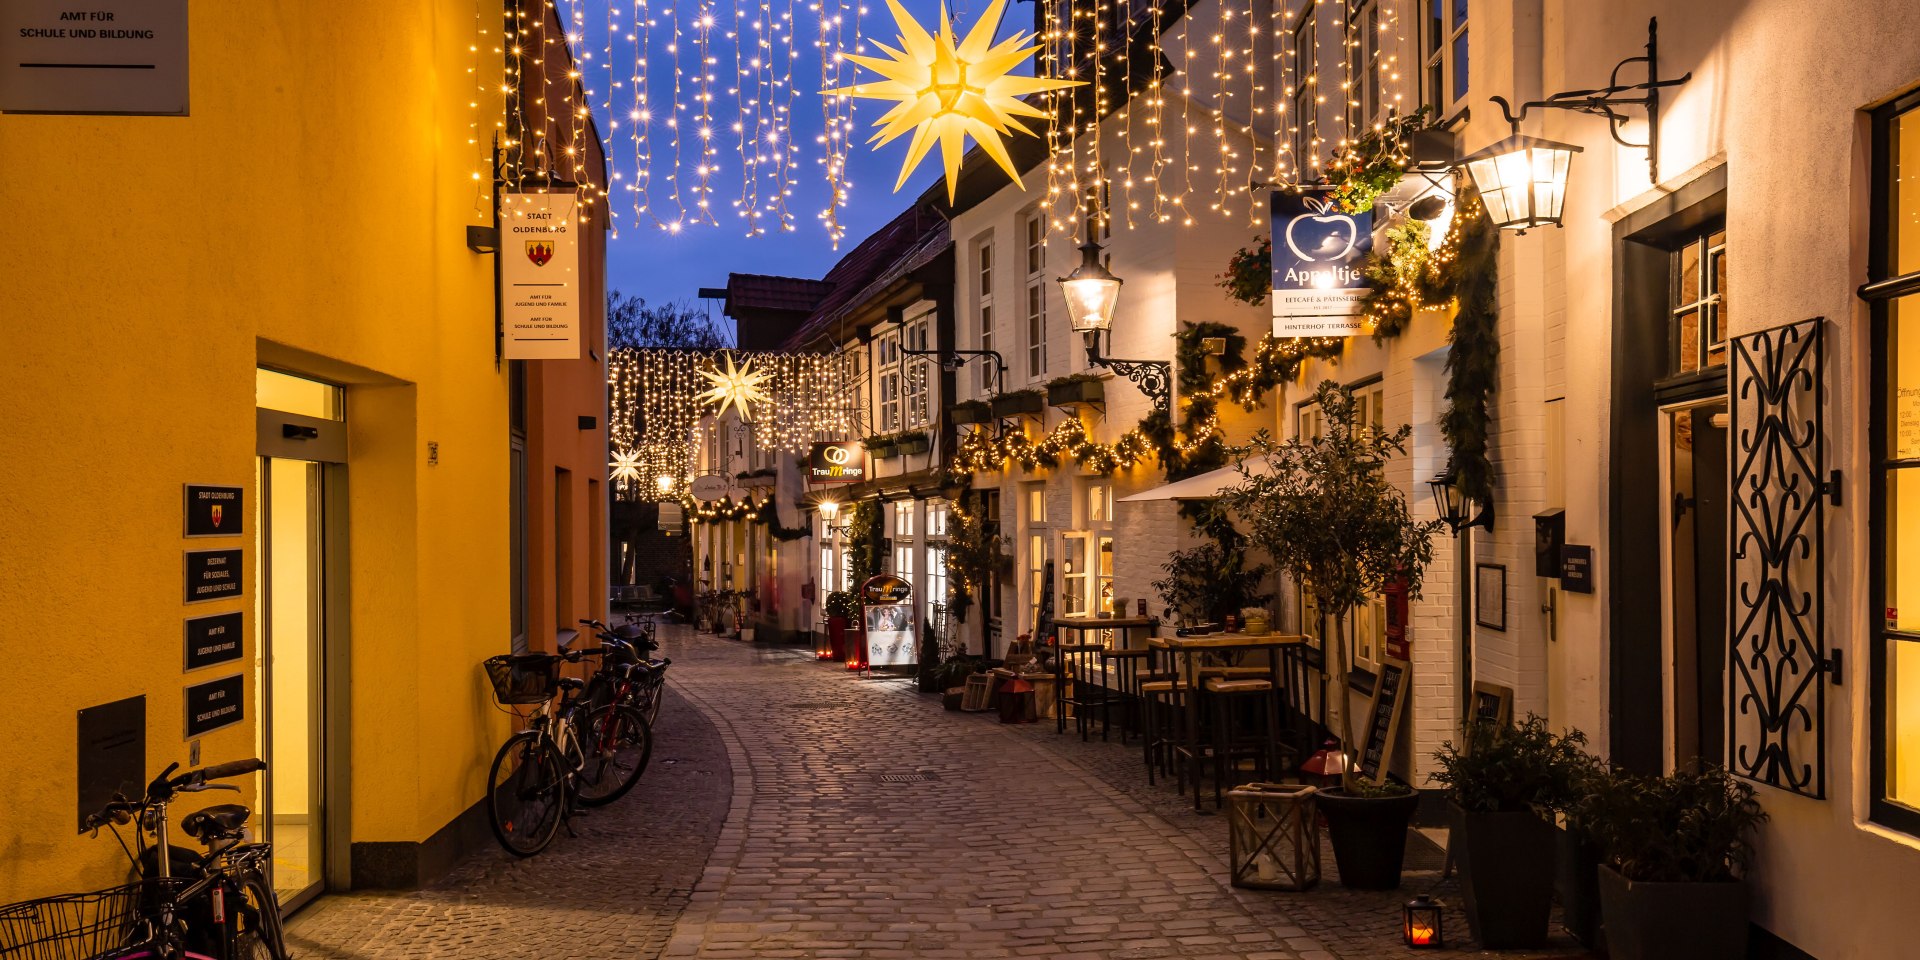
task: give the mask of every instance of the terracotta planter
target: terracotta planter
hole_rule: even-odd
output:
[[[1334,789],[1317,793],[1316,800],[1319,810],[1325,815],[1341,884],[1351,889],[1396,889],[1400,885],[1408,827],[1418,803],[1418,796],[1411,792],[1402,796],[1371,798],[1348,795],[1344,790]]]
[[[1450,844],[1461,874],[1461,888],[1467,920],[1481,946],[1490,949],[1538,947],[1547,939],[1553,897],[1556,842],[1554,826],[1530,811],[1489,813],[1464,811],[1454,806],[1456,834]]]
[[[1598,867],[1598,883],[1608,954],[1614,960],[1744,960],[1747,955],[1750,892],[1745,882],[1638,882],[1629,880],[1608,866]]]

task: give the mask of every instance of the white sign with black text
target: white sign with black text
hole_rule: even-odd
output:
[[[506,192],[501,195],[500,236],[497,255],[500,259],[500,304],[504,337],[503,352],[505,359],[528,360],[579,359],[581,352],[580,327],[580,272],[578,242],[580,227],[576,196],[571,193],[528,193]]]
[[[0,0],[0,112],[13,113],[186,116],[189,112],[187,0]]]

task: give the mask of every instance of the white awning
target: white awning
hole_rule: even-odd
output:
[[[1117,502],[1146,502],[1170,500],[1199,500],[1217,498],[1224,490],[1241,483],[1242,475],[1236,467],[1228,466],[1121,498]],[[1249,472],[1256,474],[1270,473],[1268,461],[1262,457],[1255,456],[1246,461]]]

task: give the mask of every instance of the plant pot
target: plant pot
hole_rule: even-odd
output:
[[[1047,388],[1047,401],[1052,406],[1066,406],[1074,404],[1098,404],[1104,401],[1103,382],[1097,379],[1088,379],[1049,384]]]
[[[1400,884],[1408,827],[1418,804],[1418,796],[1411,792],[1401,796],[1374,798],[1349,795],[1344,790],[1334,789],[1317,793],[1316,803],[1326,819],[1341,885],[1353,889],[1396,889]]]
[[[1743,881],[1713,882],[1634,882],[1609,867],[1603,865],[1596,870],[1608,954],[1614,960],[1743,960],[1747,955],[1750,891]]]
[[[1598,884],[1599,848],[1579,832],[1562,828],[1557,835],[1556,892],[1562,907],[1562,925],[1577,941],[1595,951],[1604,953],[1604,939],[1601,933],[1602,914]]]
[[[839,661],[844,660],[846,655],[846,638],[849,621],[847,617],[829,616],[826,621],[832,660]]]
[[[985,401],[966,401],[947,407],[948,419],[954,425],[980,424],[989,422],[992,418],[990,406]]]
[[[1481,946],[1490,949],[1538,947],[1546,942],[1551,914],[1556,843],[1554,826],[1530,811],[1489,813],[1465,811],[1454,805],[1455,834],[1449,842],[1461,876],[1461,891],[1468,923]]]
[[[918,437],[901,440],[896,445],[895,450],[897,455],[925,454],[930,448],[930,441],[923,435]]]
[[[1042,412],[1044,397],[1036,391],[1032,392],[1023,391],[1016,393],[1005,394],[994,398],[991,403],[992,414],[997,417],[1008,417],[1024,414],[1038,414]]]

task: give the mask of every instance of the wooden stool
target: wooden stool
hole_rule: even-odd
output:
[[[1109,696],[1103,716],[1103,741],[1105,737],[1105,728],[1111,725],[1112,706],[1119,705],[1122,716],[1122,744],[1126,742],[1130,733],[1139,732],[1144,724],[1130,717],[1136,709],[1141,709],[1139,686],[1143,676],[1139,664],[1150,656],[1150,651],[1145,649],[1108,649],[1100,654],[1104,672],[1108,661],[1115,661],[1113,669],[1118,679],[1118,691],[1109,690]]]
[[[1257,776],[1264,779],[1274,779],[1273,746],[1278,729],[1277,700],[1274,684],[1268,679],[1232,679],[1224,677],[1210,677],[1205,680],[1202,687],[1212,705],[1213,718],[1210,748],[1214,769],[1214,798],[1216,807],[1221,806],[1223,789],[1230,761],[1236,764],[1241,757],[1250,756],[1255,760]],[[1257,735],[1241,736],[1236,734],[1232,706],[1236,702],[1243,702],[1245,698],[1256,698],[1261,718],[1261,729]],[[1196,808],[1200,800],[1198,776],[1194,782]]]
[[[1146,765],[1149,785],[1154,785],[1156,767],[1164,768],[1164,760],[1171,757],[1180,747],[1185,715],[1185,698],[1190,692],[1189,684],[1176,679],[1149,679],[1139,685],[1144,716],[1143,755]],[[1167,734],[1163,736],[1160,728],[1158,707],[1162,706],[1162,697],[1171,717]],[[1177,781],[1178,788],[1184,793],[1184,766],[1175,769],[1180,777]]]

